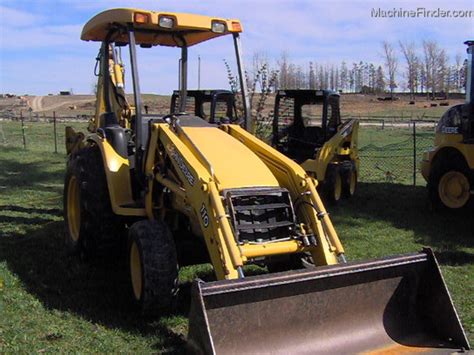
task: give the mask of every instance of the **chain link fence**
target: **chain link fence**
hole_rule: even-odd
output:
[[[386,182],[406,184],[425,184],[419,170],[423,152],[433,146],[435,121],[388,121],[381,119],[368,119],[360,118],[359,141],[360,167],[359,182]],[[88,117],[54,116],[28,117],[0,117],[0,147],[6,147],[31,150],[43,152],[55,152],[61,154],[65,154],[65,126],[71,126],[79,131],[85,131],[88,123]]]
[[[432,147],[434,140],[436,121],[426,121],[394,122],[387,124],[387,122],[378,122],[361,120],[361,126],[359,130],[359,143],[360,169],[359,180],[363,182],[384,182],[406,184],[424,184],[424,180],[421,175],[420,168],[423,152]]]

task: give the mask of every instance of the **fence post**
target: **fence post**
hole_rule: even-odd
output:
[[[24,118],[21,110],[20,112],[20,118],[21,122],[22,134],[23,146],[25,150],[26,148],[26,140],[25,133]]]
[[[54,110],[53,113],[53,120],[54,138],[54,152],[57,153],[58,153],[57,148],[57,132],[56,119],[56,115]]]
[[[416,170],[417,166],[416,161],[417,157],[416,141],[416,121],[412,120],[413,126],[413,186],[416,186]]]

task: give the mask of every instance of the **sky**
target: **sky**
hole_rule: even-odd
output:
[[[436,40],[453,61],[457,53],[465,57],[464,40],[474,39],[474,6],[472,0],[424,1],[394,0],[386,1],[336,0],[293,0],[98,0],[0,0],[0,93],[43,95],[72,89],[75,94],[91,94],[96,79],[93,73],[99,43],[80,41],[80,35],[83,25],[97,13],[110,8],[131,7],[160,11],[187,12],[219,17],[240,19],[243,25],[242,39],[245,63],[249,69],[254,53],[259,53],[275,64],[284,51],[293,63],[305,66],[311,61],[321,64],[338,64],[342,61],[349,63],[363,61],[383,64],[381,44],[385,39],[397,46],[399,41],[414,41],[421,53],[422,40]],[[189,49],[189,89],[197,88],[197,57],[201,57],[201,88],[228,88],[223,59],[228,60],[233,66],[234,60],[233,44],[230,36],[225,36]],[[138,49],[141,91],[145,93],[169,94],[177,85],[179,49],[159,47],[151,49]],[[398,17],[392,11],[411,10],[417,13],[416,17]],[[455,17],[452,11],[471,11],[470,17]],[[378,10],[391,12],[385,17],[372,17]],[[451,11],[451,17],[436,17],[441,11]],[[400,72],[405,67],[400,55]],[[128,52],[124,51],[123,55],[126,65]],[[131,91],[130,79],[127,91]]]

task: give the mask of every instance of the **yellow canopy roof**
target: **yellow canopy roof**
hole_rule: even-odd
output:
[[[187,45],[190,46],[217,37],[232,33],[240,33],[242,29],[240,21],[235,19],[225,19],[214,17],[182,13],[158,12],[146,10],[127,8],[118,8],[104,11],[98,14],[88,21],[84,27],[81,35],[81,39],[87,41],[103,41],[106,37],[109,31],[114,25],[125,26],[132,24],[135,31],[136,44],[175,46],[181,46],[180,37],[185,39]],[[164,28],[159,25],[159,19],[163,17],[174,19],[172,28]],[[218,22],[225,25],[225,31],[221,33],[212,32],[212,22]],[[128,42],[128,35],[124,32],[113,36],[113,41],[122,42]]]

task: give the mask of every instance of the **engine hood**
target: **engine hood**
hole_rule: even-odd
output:
[[[205,127],[183,127],[183,130],[195,146],[212,166],[220,190],[232,188],[259,187],[274,187],[279,186],[278,181],[272,173],[256,154],[239,141],[220,129],[214,126],[209,126]]]

